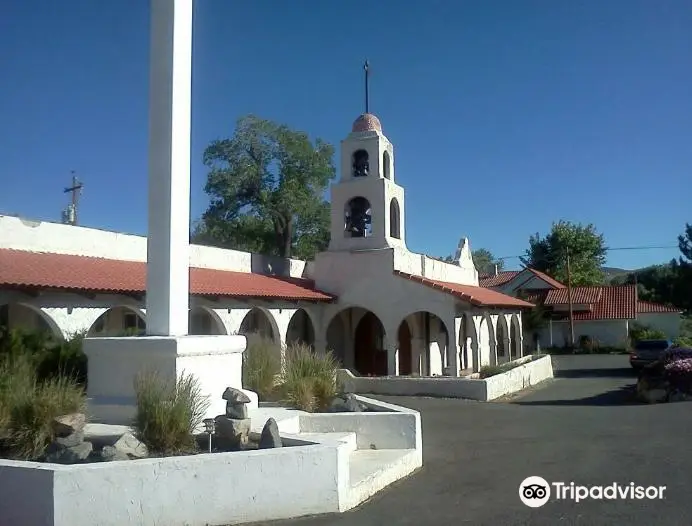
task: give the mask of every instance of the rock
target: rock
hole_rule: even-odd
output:
[[[242,390],[230,387],[227,387],[221,398],[230,402],[237,403],[246,404],[251,402],[250,398],[245,394]]]
[[[123,461],[131,459],[125,452],[116,448],[112,446],[104,446],[100,453],[100,460],[105,461]]]
[[[232,402],[228,401],[226,405],[226,417],[233,419],[240,419],[240,420],[248,418],[248,412],[246,403],[240,403]]]
[[[668,388],[660,382],[652,382],[642,378],[637,384],[637,396],[639,400],[648,403],[658,403],[667,401],[668,397]]]
[[[79,431],[63,437],[59,436],[55,438],[54,443],[60,446],[65,447],[72,447],[76,446],[84,441],[84,431]]]
[[[118,439],[113,446],[115,449],[120,451],[128,456],[128,458],[146,458],[148,455],[148,451],[145,445],[140,441],[131,433],[127,432]]]
[[[342,397],[338,397],[333,400],[328,412],[363,412],[368,411],[368,408],[362,403],[355,398],[355,395],[348,393]]]
[[[225,446],[231,448],[241,447],[247,445],[249,438],[249,434],[251,426],[251,419],[236,419],[230,418],[224,415],[220,415],[215,418],[216,428],[216,434],[222,441]]]
[[[259,449],[274,448],[281,447],[283,446],[276,421],[272,418],[269,418],[265,424],[262,430],[259,443]]]
[[[83,432],[86,422],[86,416],[82,413],[73,413],[59,416],[54,419],[52,425],[55,435],[59,437],[66,437],[75,433]]]
[[[61,447],[51,443],[44,458],[45,462],[61,464],[75,464],[84,462],[89,456],[93,450],[93,446],[91,442],[83,442],[73,447]]]

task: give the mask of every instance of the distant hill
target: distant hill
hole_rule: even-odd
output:
[[[602,269],[605,274],[607,282],[611,282],[614,278],[624,277],[636,270],[631,270],[615,267],[602,267]]]

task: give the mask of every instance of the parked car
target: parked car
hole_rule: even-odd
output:
[[[651,363],[655,362],[667,351],[671,348],[673,344],[671,340],[655,339],[649,340],[641,340],[635,343],[633,351],[630,354],[630,363],[632,367],[638,370]]]

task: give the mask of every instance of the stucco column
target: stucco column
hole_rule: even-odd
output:
[[[397,354],[398,346],[396,340],[386,335],[383,342],[387,357],[387,376],[395,376],[399,374],[398,359],[398,352]]]
[[[147,250],[147,334],[162,336],[183,336],[188,334],[189,282],[190,173],[192,30],[192,0],[151,0],[149,115],[149,210]]]
[[[417,337],[413,336],[411,340],[412,353],[414,362],[413,372],[418,374],[422,376],[426,375],[426,353],[424,341],[423,337]]]
[[[472,339],[469,345],[471,362],[470,367],[472,370],[472,372],[479,372],[480,368],[480,350],[479,345],[477,340]]]
[[[459,377],[459,357],[458,334],[455,317],[453,315],[444,320],[447,331],[447,344],[446,355],[447,367],[442,371],[446,370],[446,376]]]

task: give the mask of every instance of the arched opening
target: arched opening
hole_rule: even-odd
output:
[[[518,315],[514,314],[511,318],[511,359],[514,360],[522,357],[522,341],[520,320]]]
[[[354,152],[352,160],[352,171],[353,177],[365,177],[369,175],[369,153],[365,150],[361,149]]]
[[[387,375],[387,354],[384,348],[384,328],[378,317],[369,310],[359,321],[356,327],[354,338],[354,362],[355,368],[362,376],[383,376]]]
[[[291,318],[287,328],[286,343],[288,345],[295,343],[303,343],[307,345],[313,346],[315,341],[315,336],[313,324],[307,312],[303,309],[298,309]]]
[[[343,316],[344,312],[343,312],[336,315],[329,323],[326,333],[326,350],[331,351],[336,359],[341,363],[343,367],[348,367],[346,351],[347,345],[347,336],[346,325]]]
[[[390,179],[391,175],[391,162],[389,153],[385,150],[383,153],[383,160],[382,158],[383,166],[383,174],[384,178],[389,179]]]
[[[372,226],[371,207],[369,201],[363,197],[354,197],[346,204],[344,212],[345,224],[345,237],[355,238],[366,237],[370,237],[372,230]]]
[[[269,339],[276,343],[280,341],[269,314],[256,306],[248,312],[241,323],[238,334],[246,336],[249,345],[253,339],[258,338]]]
[[[398,202],[396,198],[392,198],[390,202],[390,237],[400,239],[400,208]]]
[[[138,309],[125,306],[119,306],[109,309],[96,319],[87,333],[87,337],[104,337],[143,335],[146,330],[146,323],[143,313]]]
[[[501,314],[498,317],[496,327],[496,335],[497,363],[504,363],[511,360],[510,354],[511,352],[510,347],[509,332],[505,315]]]
[[[398,359],[399,375],[411,375],[414,371],[413,365],[412,342],[412,336],[410,326],[404,319],[399,326],[398,335]]]
[[[227,332],[223,323],[217,314],[212,310],[205,307],[197,306],[189,310],[189,335],[226,335]]]
[[[478,340],[472,316],[464,313],[460,318],[459,341],[459,365],[464,375],[479,371]]]
[[[479,324],[478,334],[480,359],[479,362],[479,367],[487,365],[497,365],[497,359],[494,341],[494,331],[492,331],[492,324],[488,316],[483,316]]]
[[[11,330],[16,329],[33,332],[46,333],[59,338],[63,338],[62,332],[53,319],[51,318],[39,308],[19,303],[10,303],[8,304],[0,305],[0,328],[5,328]]]
[[[408,347],[410,351],[410,357],[406,356],[407,350],[405,341],[405,335],[400,325],[398,334],[399,352],[398,360],[400,374],[417,374],[423,376],[438,376],[444,374],[451,361],[449,352],[456,352],[456,342],[449,335],[449,331],[441,318],[434,314],[426,311],[418,311],[407,316],[402,323],[408,330]],[[410,372],[405,373],[407,364],[410,364]]]

